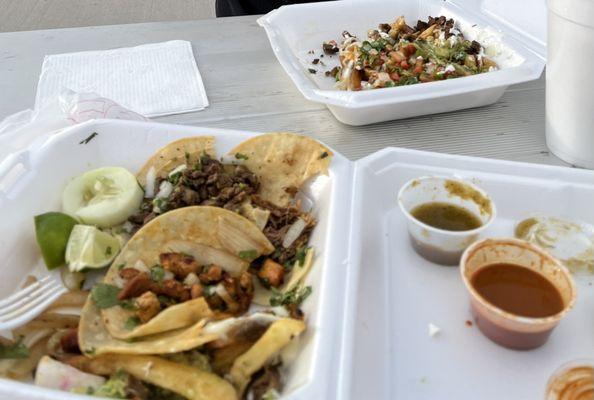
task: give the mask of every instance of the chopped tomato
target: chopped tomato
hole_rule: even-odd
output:
[[[422,58],[417,58],[415,62],[415,65],[413,70],[413,74],[417,75],[422,73],[423,71],[423,62],[424,62]]]
[[[416,53],[416,47],[411,43],[407,45],[402,49],[407,58],[408,57]]]
[[[410,66],[406,60],[405,60],[403,61],[402,61],[400,65],[401,65],[402,68],[406,69],[410,68]]]
[[[398,82],[400,79],[400,77],[398,73],[396,72],[394,72],[389,75],[390,77],[393,81]]]

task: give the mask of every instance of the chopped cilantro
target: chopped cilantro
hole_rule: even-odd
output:
[[[29,351],[27,347],[20,341],[16,343],[12,344],[0,344],[0,359],[23,359],[29,357]]]
[[[167,212],[168,200],[165,198],[155,198],[153,201],[154,206],[158,209],[159,213],[164,213],[166,210]]]
[[[163,295],[158,295],[157,297],[160,303],[164,305],[165,306],[170,306],[176,304],[176,301],[173,299],[167,296]]]
[[[136,305],[134,300],[130,299],[127,299],[120,302],[120,306],[124,309],[132,311],[136,311],[138,309]]]
[[[112,250],[111,246],[107,246],[106,250],[105,251],[105,255],[108,256],[112,255]]]
[[[298,306],[311,294],[312,290],[311,286],[302,287],[296,286],[289,291],[284,293],[272,287],[272,295],[269,301],[271,306],[277,306],[296,305]]]
[[[88,144],[91,140],[97,136],[98,136],[98,133],[96,132],[94,132],[86,138],[79,142],[79,144]]]
[[[328,158],[327,157],[329,156],[328,152],[325,151],[321,154],[320,159]]]
[[[115,267],[119,270],[122,270],[125,266],[127,264],[123,263],[120,263],[122,264],[117,265],[117,267]]]
[[[127,319],[124,324],[125,329],[130,330],[134,329],[137,326],[141,324],[140,318],[136,316],[132,316]]]
[[[316,74],[317,72],[318,71],[312,68],[308,68],[308,72],[312,74]]]
[[[151,279],[156,282],[160,282],[164,279],[165,271],[162,266],[161,266],[157,264],[152,267],[151,266],[150,273]]]
[[[216,285],[205,285],[203,288],[203,292],[205,297],[210,297],[213,295],[214,295],[216,289]]]
[[[118,295],[121,289],[116,286],[104,283],[99,283],[91,290],[91,297],[97,307],[101,309],[109,308],[115,306],[119,304]]]
[[[298,249],[295,256],[296,261],[298,261],[299,265],[299,266],[303,266],[305,262],[305,258],[309,249],[309,247],[308,246],[304,246],[299,248]]]
[[[183,172],[181,171],[180,171],[168,176],[167,180],[171,183],[171,184],[176,185],[179,181],[182,176]]]
[[[250,158],[246,155],[241,153],[236,153],[235,156],[236,159],[248,160]]]
[[[252,249],[253,250],[240,251],[238,255],[239,255],[239,258],[243,259],[243,260],[251,262],[252,261],[258,257],[258,253],[257,251]]]
[[[189,164],[190,160],[190,154],[187,152],[185,152],[185,156],[186,164]]]

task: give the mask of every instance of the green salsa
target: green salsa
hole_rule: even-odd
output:
[[[417,220],[435,228],[451,231],[466,231],[478,228],[482,225],[481,219],[470,211],[460,206],[443,202],[429,202],[416,207],[411,211],[411,215]]]

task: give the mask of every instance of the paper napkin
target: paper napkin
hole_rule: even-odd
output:
[[[135,112],[151,117],[202,110],[209,105],[201,76],[196,64],[190,42],[177,40],[160,43],[146,44],[141,46],[101,51],[89,51],[45,56],[37,89],[36,102],[36,110],[57,97],[64,88],[79,92],[93,92],[110,99]]]

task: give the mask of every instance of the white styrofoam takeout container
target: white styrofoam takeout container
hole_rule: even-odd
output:
[[[218,129],[116,120],[94,120],[69,128],[58,134],[41,137],[26,150],[6,159],[0,166],[0,254],[4,261],[1,266],[0,299],[11,293],[34,267],[42,264],[35,239],[33,216],[44,212],[61,210],[61,192],[70,179],[91,169],[103,166],[120,166],[137,171],[157,149],[181,137],[204,135],[215,135],[217,155],[222,155],[239,143],[257,134]],[[287,368],[288,376],[284,392],[286,399],[336,398],[337,367],[341,340],[341,323],[344,300],[344,285],[346,266],[345,244],[348,237],[348,218],[344,218],[350,211],[350,184],[352,164],[340,154],[336,154],[331,164],[329,177],[321,176],[311,182],[305,193],[315,202],[315,213],[319,221],[310,241],[316,252],[314,264],[305,284],[313,286],[313,292],[303,306],[309,328],[286,356],[293,354],[294,362]],[[50,390],[6,379],[0,379],[0,398],[23,399],[79,399],[85,396]],[[78,144],[93,132],[99,133],[87,144]],[[45,267],[35,268],[45,273]]]
[[[439,154],[400,149],[386,149],[353,163],[337,153],[331,165],[329,178],[317,178],[309,185],[308,192],[316,200],[319,223],[312,238],[318,256],[307,282],[315,288],[304,309],[308,318],[308,330],[299,343],[302,348],[289,370],[284,399],[464,399],[541,398],[549,375],[561,364],[575,358],[594,357],[594,337],[591,333],[594,302],[593,277],[576,277],[578,292],[575,308],[558,326],[547,343],[537,350],[522,352],[505,349],[491,342],[474,327],[466,326],[465,321],[471,319],[467,294],[457,268],[431,264],[417,255],[409,244],[405,217],[397,207],[397,192],[403,184],[414,177],[430,175],[452,176],[471,181],[485,190],[497,206],[497,218],[483,235],[512,236],[515,222],[532,213],[552,214],[593,223],[594,172],[574,169]],[[117,165],[135,170],[159,147],[178,138],[196,135],[216,135],[218,154],[222,154],[235,144],[255,134],[226,130],[141,122],[102,120],[75,126],[53,136],[42,137],[24,151],[0,163],[0,206],[1,228],[0,255],[3,259],[0,298],[13,291],[40,257],[35,241],[32,217],[39,213],[60,208],[61,190],[70,178],[95,167]],[[80,399],[84,396],[43,389],[29,384],[0,379],[0,398],[23,399]],[[441,328],[440,334],[431,338],[426,331],[430,322]],[[78,144],[93,131],[100,133],[87,145]]]
[[[472,182],[487,192],[497,207],[497,217],[481,237],[513,237],[515,224],[534,212],[594,223],[594,171],[388,148],[355,162],[350,248],[351,274],[347,275],[347,301],[343,373],[341,377],[341,399],[400,399],[413,400],[458,399],[462,400],[543,399],[549,376],[561,365],[570,360],[594,356],[594,276],[574,276],[577,289],[577,299],[574,307],[552,333],[547,343],[535,350],[521,351],[506,349],[492,342],[479,331],[476,325],[468,326],[465,321],[472,321],[468,293],[460,276],[459,268],[430,263],[417,254],[409,243],[406,218],[397,205],[397,192],[410,179],[426,175],[451,176]],[[429,333],[429,323],[442,330],[433,338]]]
[[[284,6],[260,18],[257,22],[265,28],[273,50],[280,63],[304,97],[312,101],[324,103],[338,120],[348,125],[361,125],[416,116],[457,110],[491,104],[497,101],[509,85],[530,81],[539,78],[544,68],[545,45],[542,38],[544,22],[538,20],[543,6],[534,7],[534,11],[526,6],[535,4],[538,0],[522,2],[483,0],[353,0]],[[467,26],[476,25],[482,28],[488,27],[501,36],[501,42],[516,52],[524,61],[515,66],[504,67],[497,71],[457,79],[390,88],[352,92],[334,89],[334,80],[324,76],[324,71],[338,64],[337,56],[320,58],[327,66],[314,65],[310,62],[322,54],[321,43],[333,39],[340,43],[341,33],[346,30],[364,40],[368,29],[377,28],[378,23],[391,22],[403,14],[409,24],[415,24],[418,19],[426,19],[428,15],[451,17]],[[311,74],[307,68],[319,70],[316,74]],[[502,5],[509,7],[503,10]],[[313,49],[314,54],[308,54]]]

